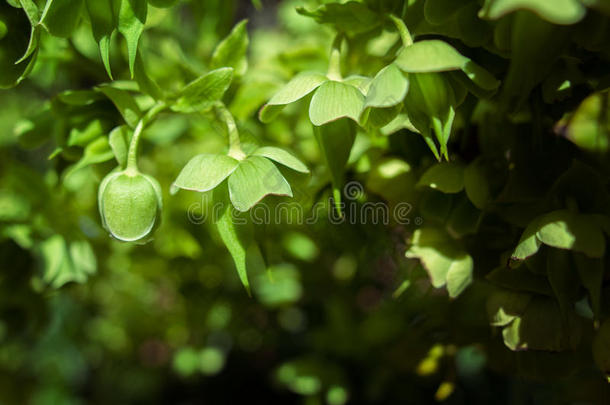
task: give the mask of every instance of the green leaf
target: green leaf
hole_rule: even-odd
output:
[[[290,153],[280,148],[275,147],[271,146],[264,146],[255,150],[251,155],[261,156],[265,157],[279,163],[296,171],[303,173],[309,173],[309,170],[300,160]]]
[[[604,153],[610,149],[610,123],[607,118],[610,111],[610,93],[609,91],[595,93],[583,100],[574,113],[569,119],[566,124],[566,137],[578,147],[588,151]],[[563,124],[560,121],[559,125]]]
[[[468,165],[464,170],[464,185],[466,193],[470,201],[479,209],[485,209],[491,198],[491,194],[489,182],[487,178],[485,169],[480,161],[476,160]]]
[[[37,36],[37,32],[33,32],[32,26],[24,10],[6,5],[0,8],[0,20],[5,28],[5,33],[0,42],[0,89],[14,87],[26,77],[33,67],[37,54],[36,49],[31,49],[32,41],[36,41]],[[25,35],[24,32],[29,32],[33,35]],[[24,56],[30,53],[28,57],[24,59]]]
[[[240,161],[238,166],[230,176],[228,182],[230,199],[236,209],[243,212],[247,211],[268,195],[292,196],[292,191],[290,186],[284,177],[272,162],[266,158],[259,156],[250,156],[244,160]]]
[[[83,283],[87,280],[88,276],[95,273],[97,269],[97,263],[95,255],[89,243],[84,240],[78,240],[68,244],[62,236],[56,234],[40,244],[40,253],[43,265],[43,269],[42,280],[53,288],[59,288],[69,282]]]
[[[150,77],[146,71],[140,52],[138,52],[136,59],[135,66],[134,77],[141,91],[149,95],[156,100],[163,100],[165,96],[163,91],[154,80]]]
[[[450,45],[443,41],[439,40],[423,40],[414,43],[414,44],[403,49],[395,60],[396,65],[405,72],[411,73],[434,72],[440,72],[456,70],[461,70],[478,86],[485,90],[494,90],[499,86],[500,82],[493,77],[490,73],[470,59],[462,55]]]
[[[110,78],[112,79],[112,75],[110,63],[110,42],[112,34],[115,30],[117,18],[113,9],[113,0],[85,0],[85,3],[89,17],[94,38],[98,45],[103,64]]]
[[[395,64],[390,64],[379,71],[371,83],[363,107],[365,109],[370,107],[383,108],[394,106],[402,102],[408,90],[409,81],[397,67]]]
[[[209,72],[190,83],[180,92],[176,101],[171,107],[173,111],[189,113],[204,111],[211,108],[215,103],[221,100],[231,83],[233,75],[233,68],[221,68]]]
[[[497,288],[490,295],[486,304],[487,311],[490,317],[490,324],[493,326],[505,326],[514,320],[523,315],[527,307],[532,296],[529,294]]]
[[[513,252],[511,256],[511,260],[524,260],[529,257],[537,253],[541,245],[541,243],[536,236],[536,234],[539,228],[539,219],[537,218],[529,223],[522,235],[517,246]]]
[[[580,0],[555,0],[551,1],[545,0],[486,0],[478,15],[482,18],[496,20],[508,14],[518,10],[527,10],[550,22],[557,24],[574,24],[581,20],[586,15],[586,9]]]
[[[554,249],[548,252],[547,259],[547,277],[559,304],[561,310],[565,317],[567,318],[569,312],[573,311],[574,303],[579,300],[580,289],[580,285],[578,273],[574,268],[571,262],[570,252]]]
[[[435,25],[439,25],[447,22],[451,18],[463,7],[468,4],[467,2],[451,0],[426,0],[424,6],[424,15],[427,21]]]
[[[471,256],[465,253],[462,256],[455,257],[449,268],[446,278],[447,282],[447,289],[449,296],[453,298],[458,296],[472,283],[473,277],[473,261]]]
[[[103,134],[103,128],[102,123],[99,119],[95,119],[85,124],[84,128],[83,126],[73,127],[70,131],[67,144],[69,146],[85,146],[95,139]]]
[[[127,160],[129,142],[130,138],[129,130],[127,126],[123,125],[113,129],[109,135],[109,144],[116,159],[120,167],[124,168],[126,164]]]
[[[325,163],[329,170],[333,188],[335,203],[338,208],[341,198],[340,189],[343,182],[344,173],[355,138],[356,134],[356,127],[354,122],[346,118],[344,118],[319,127],[314,126],[314,134],[320,148],[320,151]]]
[[[212,55],[210,64],[210,68],[215,69],[222,67],[232,67],[236,76],[243,76],[246,72],[248,65],[246,54],[249,42],[247,27],[247,20],[243,20],[235,26],[229,35],[218,44]]]
[[[234,218],[232,205],[228,203],[227,196],[227,187],[219,187],[214,190],[214,204],[222,204],[216,224],[218,231],[223,242],[229,251],[235,263],[239,277],[248,294],[251,295],[250,286],[248,279],[246,266],[247,262],[247,253],[248,239],[244,232],[239,232],[240,230]]]
[[[179,0],[148,0],[148,1],[153,7],[162,8],[168,8],[174,6],[177,2]]]
[[[127,91],[108,85],[103,85],[96,88],[110,99],[116,107],[128,125],[132,128],[136,127],[142,115],[142,113],[134,97]]]
[[[369,31],[380,25],[382,19],[362,3],[354,1],[349,1],[345,3],[331,3],[325,4],[312,11],[309,11],[302,7],[297,7],[297,12],[303,15],[311,17],[321,24],[332,24],[336,30],[341,32],[358,33]]]
[[[173,189],[177,188],[202,192],[212,190],[234,172],[240,162],[228,156],[224,155],[201,154],[194,157],[186,164],[172,185]]]
[[[486,277],[490,282],[500,287],[522,292],[526,292],[553,297],[553,291],[546,276],[538,275],[533,273],[524,266],[512,268],[501,266],[488,273]]]
[[[296,101],[304,97],[320,86],[323,83],[328,80],[325,75],[315,72],[304,72],[299,74],[292,79],[274,95],[260,111],[259,115],[259,119],[264,123],[270,122],[283,109],[285,105]]]
[[[606,376],[606,378],[610,378],[610,320],[606,319],[603,323],[595,335],[592,346],[594,360],[599,368]]]
[[[309,110],[309,116],[312,123],[316,126],[320,126],[333,121],[346,117],[358,122],[359,117],[364,103],[364,96],[356,87],[336,81],[328,81],[325,82],[317,89],[312,98]]]
[[[590,258],[580,253],[573,253],[574,261],[582,284],[588,292],[592,310],[597,320],[600,319],[601,313],[601,304],[602,288],[604,277],[605,267],[603,258]]]
[[[407,258],[418,258],[429,275],[432,286],[436,288],[440,288],[446,284],[450,297],[457,297],[472,281],[473,262],[471,257],[459,247],[455,241],[442,229],[431,227],[423,227],[416,230],[412,238],[411,245],[405,254]]]
[[[590,217],[572,212],[568,210],[558,210],[545,215],[540,220],[539,226],[536,236],[541,242],[549,246],[562,249],[568,249],[584,253],[590,257],[603,257],[605,250],[605,239],[601,229]]]
[[[54,36],[66,38],[70,37],[79,22],[82,8],[84,3],[83,0],[47,0],[42,15],[40,23],[48,32]]]
[[[523,315],[512,322],[503,330],[504,343],[512,350],[522,350],[527,349],[531,350],[560,351],[574,349],[578,345],[581,335],[581,329],[573,314],[567,320],[563,317],[557,304],[554,300],[534,295],[530,301]]]
[[[105,162],[112,159],[114,156],[112,151],[110,148],[108,138],[104,137],[100,137],[88,144],[81,159],[67,170],[63,178],[66,179],[74,173],[79,170],[90,165]]]
[[[442,192],[451,194],[461,192],[464,188],[464,167],[456,163],[442,162],[434,165],[427,170],[422,176],[418,183],[418,186],[425,186]]]
[[[127,46],[129,67],[132,79],[134,76],[134,68],[136,59],[139,40],[144,28],[146,21],[148,4],[146,0],[121,0],[118,16],[118,31],[122,34],[126,41]]]

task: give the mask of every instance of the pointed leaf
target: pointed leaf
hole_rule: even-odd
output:
[[[253,155],[262,156],[266,157],[292,169],[299,172],[304,173],[309,173],[309,169],[297,158],[293,155],[286,151],[280,148],[269,146],[265,146],[257,149],[252,153]]]
[[[48,32],[54,36],[68,38],[72,33],[76,27],[80,19],[81,11],[84,3],[83,0],[47,0],[45,7],[42,13],[40,24],[46,28]]]
[[[369,107],[384,108],[394,106],[402,102],[407,93],[409,82],[408,80],[395,64],[390,64],[379,71],[371,83],[364,104],[364,109]]]
[[[148,4],[146,0],[120,0],[121,2],[118,17],[118,31],[122,34],[126,41],[127,45],[129,66],[132,78],[134,75],[134,69],[139,40],[144,28],[144,25],[146,21]]]
[[[249,295],[251,295],[250,286],[247,274],[246,262],[247,256],[247,247],[248,243],[244,240],[244,236],[239,233],[233,214],[233,207],[226,200],[226,187],[222,187],[215,190],[214,195],[214,200],[216,204],[222,201],[223,204],[216,223],[216,227],[223,242],[229,251],[235,263],[240,280]],[[221,200],[220,193],[223,194]]]
[[[210,108],[218,101],[221,100],[224,94],[231,84],[233,73],[233,68],[222,68],[213,70],[190,83],[180,92],[179,97],[171,107],[172,111],[183,112],[200,112]]]
[[[328,80],[325,75],[315,72],[304,72],[299,74],[292,79],[274,95],[262,109],[259,114],[259,118],[262,122],[266,123],[272,120],[283,108],[287,104],[297,101],[313,91],[323,83]]]
[[[133,96],[127,91],[108,85],[102,85],[97,88],[110,99],[116,107],[123,117],[125,121],[130,127],[135,128],[137,125],[142,113]]]
[[[528,224],[521,237],[517,246],[513,252],[511,256],[511,260],[524,260],[529,257],[537,253],[542,243],[538,239],[536,236],[539,226],[539,220],[535,219]]]
[[[567,210],[558,210],[545,215],[540,220],[539,228],[536,237],[543,243],[550,246],[562,249],[568,249],[584,253],[590,257],[603,257],[605,250],[605,239],[601,229],[590,217]]]
[[[236,209],[243,212],[247,211],[255,205],[267,195],[275,195],[288,196],[292,197],[292,191],[290,186],[280,172],[272,162],[266,158],[259,156],[251,156],[240,162],[238,166],[229,178],[228,182],[230,199]]]
[[[128,147],[128,143],[130,138],[128,126],[123,125],[113,129],[109,135],[109,144],[111,148],[115,158],[120,166],[124,168],[127,161]]]
[[[224,67],[232,67],[236,76],[243,76],[247,70],[248,64],[246,54],[249,42],[247,27],[247,20],[243,20],[235,26],[229,35],[218,44],[212,55],[210,66],[213,69]]]
[[[186,164],[174,182],[173,186],[183,189],[203,192],[212,190],[228,177],[237,167],[239,163],[237,160],[225,155],[202,154],[194,157]]]

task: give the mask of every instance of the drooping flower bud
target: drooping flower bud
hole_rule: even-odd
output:
[[[131,170],[113,172],[106,176],[100,185],[98,196],[98,204],[103,226],[114,237],[122,241],[131,242],[146,241],[148,237],[160,222],[162,206],[162,196],[159,184],[153,177]]]

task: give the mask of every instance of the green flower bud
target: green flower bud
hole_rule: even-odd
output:
[[[146,242],[148,237],[159,223],[162,207],[162,196],[160,187],[157,181],[153,178],[133,170],[127,170],[116,172],[112,172],[104,178],[100,185],[98,196],[98,204],[103,226],[114,237],[122,241],[131,242],[141,241]]]

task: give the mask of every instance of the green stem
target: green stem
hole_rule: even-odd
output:
[[[334,80],[338,81],[342,80],[341,67],[341,44],[343,40],[343,33],[338,33],[332,43],[329,61],[329,65],[328,69],[327,76],[330,80]]]
[[[239,134],[234,118],[230,112],[222,102],[220,102],[215,105],[215,110],[220,119],[225,123],[227,127],[227,131],[229,139],[229,150],[228,155],[238,160],[243,160],[246,156],[241,147],[240,139]]]
[[[160,112],[167,108],[167,105],[163,102],[157,102],[140,120],[135,129],[129,145],[126,170],[130,173],[134,174],[138,172],[137,161],[137,155],[140,139],[145,126],[155,119]]]
[[[413,44],[413,40],[411,35],[406,25],[403,20],[391,14],[387,16],[394,24],[399,34],[404,47],[407,47]]]

